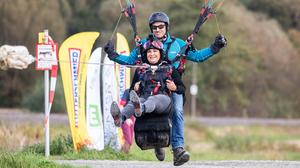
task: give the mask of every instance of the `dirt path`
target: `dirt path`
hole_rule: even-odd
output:
[[[300,126],[300,119],[274,119],[252,118],[244,118],[222,117],[202,117],[197,119],[201,124],[209,126],[214,126],[237,125],[270,125],[291,126]],[[0,107],[0,123],[6,124],[21,123],[40,123],[44,121],[44,114],[42,113],[38,113],[24,112],[24,110],[16,109],[1,109]],[[50,123],[55,124],[68,124],[68,117],[66,113],[60,114],[52,113],[54,114],[50,114]]]
[[[37,113],[27,112],[23,110],[17,109],[0,109],[0,123],[5,124],[19,124],[24,123],[39,124],[44,122],[44,118],[46,116],[42,113]],[[68,118],[67,114],[50,114],[50,124],[68,124]]]
[[[181,168],[299,168],[300,166],[300,162],[292,161],[192,161],[179,167]],[[176,166],[173,166],[171,162],[161,162],[139,161],[122,161],[100,160],[71,160],[73,161],[67,160],[60,160],[55,162],[63,164],[68,164],[74,166],[86,166],[92,168],[173,168]]]

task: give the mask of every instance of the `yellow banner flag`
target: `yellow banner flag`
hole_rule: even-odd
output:
[[[121,99],[125,91],[125,90],[130,88],[130,68],[128,68],[124,65],[116,64],[116,70],[117,84],[117,88],[118,100],[119,104],[121,103]],[[127,55],[129,56],[130,52],[129,46],[127,40],[124,35],[120,34],[122,33],[117,33],[116,48],[116,52],[120,54]],[[125,137],[122,131],[123,130],[119,128],[118,131],[118,139],[119,139],[122,146],[124,145],[125,141]],[[129,124],[126,122],[125,122],[122,127],[123,128],[128,127],[130,126],[124,126]],[[128,130],[126,131],[130,131],[132,130]]]
[[[86,101],[85,96],[86,83],[87,69],[87,63],[91,54],[92,47],[99,35],[99,32],[84,32],[73,35],[64,41],[60,48],[59,53],[60,70],[61,72],[65,97],[69,119],[70,126],[74,145],[75,150],[80,150],[83,146],[91,143],[87,133],[85,113],[85,105]]]

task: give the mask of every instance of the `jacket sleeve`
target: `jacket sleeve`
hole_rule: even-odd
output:
[[[215,54],[213,52],[211,48],[212,47],[208,47],[200,50],[191,49],[186,53],[187,57],[186,55],[187,60],[189,60],[195,62],[203,62]],[[178,45],[179,49],[177,52],[179,52],[186,44],[186,42],[181,39],[177,38],[176,37],[176,41]],[[174,66],[177,67],[177,65]]]
[[[138,50],[139,48],[137,47],[133,50],[132,51],[128,57],[128,55],[118,54],[120,55],[115,58],[112,60],[120,64],[125,65],[135,65],[137,60],[138,60]]]
[[[214,54],[210,47],[205,48],[200,50],[192,50],[187,53],[187,59],[194,62],[203,62],[214,55]]]
[[[171,76],[175,84],[177,89],[176,90],[175,92],[178,94],[184,94],[185,92],[185,87],[183,82],[181,78],[181,76],[177,70],[173,69],[172,75]]]

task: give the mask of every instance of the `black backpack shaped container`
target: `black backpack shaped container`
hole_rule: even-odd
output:
[[[141,117],[137,117],[136,120],[134,127],[136,144],[143,150],[168,147],[170,144],[170,135],[171,127],[172,127],[170,119],[172,106],[170,105],[167,109],[168,112],[163,114],[159,114],[154,112],[152,113],[144,113]]]

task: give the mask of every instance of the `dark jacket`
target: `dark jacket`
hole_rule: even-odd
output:
[[[169,95],[170,93],[169,89],[166,86],[166,81],[167,79],[171,80],[175,83],[176,87],[176,91],[174,91],[178,94],[184,94],[185,90],[185,87],[182,81],[181,76],[177,70],[173,67],[168,65],[159,65],[157,70],[153,73],[150,72],[152,72],[150,67],[144,68],[137,68],[134,75],[131,85],[130,89],[134,90],[134,85],[141,80],[140,89],[138,92],[139,95],[146,98],[152,95],[159,94],[164,94]],[[154,92],[155,85],[155,83],[153,87],[150,82],[154,80],[155,82],[159,81],[160,83],[158,93],[150,94],[149,90]],[[168,70],[172,74],[166,74]],[[165,71],[162,70],[167,70]]]

